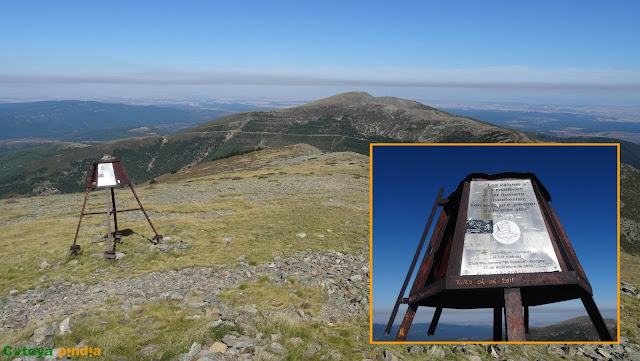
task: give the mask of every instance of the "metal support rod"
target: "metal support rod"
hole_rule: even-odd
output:
[[[145,217],[150,225],[156,236],[157,237],[159,237],[159,235],[156,229],[152,223],[140,201],[135,191],[133,184],[131,183],[129,186],[141,209]]]
[[[395,341],[405,341],[410,328],[416,313],[418,306],[417,304],[410,304],[406,312]]]
[[[84,212],[87,202],[89,194],[90,188],[87,187],[86,192],[85,190],[85,195],[81,211],[81,213],[77,227],[72,247],[72,250],[76,245],[76,244],[80,228],[83,216],[84,216]]]
[[[414,268],[421,253],[421,251],[428,234],[436,212],[441,202],[441,198],[444,192],[444,188],[440,188],[439,192],[436,199],[434,203],[426,226],[423,232],[422,236],[415,254],[406,277],[401,289],[389,320],[387,326],[385,330],[385,335],[389,334],[393,323],[397,314],[398,309],[403,297],[409,282],[414,270]]]
[[[116,203],[115,199],[114,188],[110,188],[111,190],[111,196],[113,213],[114,223],[114,234],[117,234],[118,232],[117,214]],[[115,250],[115,242],[114,244],[114,252]]]
[[[494,307],[494,313],[493,334],[493,341],[502,341],[502,307]]]
[[[508,341],[517,342],[522,342],[526,341],[525,332],[524,321],[520,288],[504,288],[505,308],[505,318],[507,338]]]
[[[613,341],[613,339],[596,304],[595,303],[592,296],[586,296],[581,298],[583,304],[591,320],[595,327],[601,341]]]
[[[437,307],[435,311],[433,316],[432,321],[428,330],[427,335],[430,336],[434,335],[440,317],[442,312],[443,307]]]
[[[111,225],[110,204],[109,193],[109,189],[105,189],[106,193],[106,204],[107,224],[108,245],[107,249],[112,250],[113,241],[111,231]]]

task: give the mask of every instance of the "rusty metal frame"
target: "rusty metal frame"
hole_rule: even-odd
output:
[[[442,188],[436,201],[408,273],[385,331],[388,336],[400,303],[409,305],[395,340],[404,342],[419,306],[436,307],[427,335],[434,335],[443,308],[494,308],[493,341],[502,341],[503,310],[507,341],[526,341],[526,335],[529,331],[529,307],[544,304],[580,298],[601,340],[613,341],[599,310],[593,299],[593,292],[585,273],[553,208],[549,205],[550,197],[535,175],[530,177],[512,178],[515,172],[506,177],[498,179],[496,175],[475,174],[468,176],[448,199],[441,203]],[[559,272],[460,276],[462,252],[464,244],[465,222],[467,215],[471,180],[531,179],[537,201],[561,269]],[[446,205],[439,217],[408,297],[403,296],[430,227],[438,205]],[[493,284],[482,282],[489,278],[500,278],[507,283]],[[469,299],[474,299],[473,304],[469,304]],[[446,204],[452,200],[455,204]]]
[[[447,203],[448,200],[442,198],[444,192],[444,188],[440,188],[440,189],[432,207],[431,212],[412,261],[403,284],[400,291],[391,315],[385,330],[385,334],[387,337],[391,330],[393,323],[395,320],[399,306],[402,303],[404,294],[414,270],[416,264],[419,258],[426,239],[428,235],[432,223],[438,208],[439,207]],[[415,310],[412,311],[412,315],[410,315],[411,307],[410,307],[405,316],[403,323],[403,326],[408,321],[410,325],[415,315]],[[429,259],[429,255],[433,252],[433,238],[430,242],[430,247],[427,248],[427,254],[425,255],[425,259]],[[414,285],[416,284],[414,280]]]
[[[155,235],[152,239],[152,243],[156,243],[164,238],[158,233],[142,204],[135,190],[133,183],[128,176],[120,161],[115,159],[110,160],[95,162],[91,165],[88,176],[84,199],[72,246],[70,248],[71,254],[78,255],[82,253],[82,249],[77,243],[79,233],[83,217],[88,215],[105,214],[102,212],[85,212],[86,207],[88,200],[89,192],[101,188],[105,188],[106,194],[107,233],[108,243],[107,250],[103,253],[106,259],[115,259],[116,243],[120,243],[121,237],[118,227],[117,213],[141,210],[153,231]],[[115,176],[118,181],[118,186],[122,188],[127,185],[131,190],[140,208],[121,210],[117,210],[114,189],[117,186],[97,187],[97,165],[101,163],[113,163]],[[113,214],[114,232],[111,232],[111,216]]]

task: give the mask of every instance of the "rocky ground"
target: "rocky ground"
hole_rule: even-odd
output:
[[[278,312],[301,323],[321,322],[325,324],[333,324],[345,318],[367,315],[369,310],[369,267],[366,258],[327,250],[322,252],[306,251],[288,258],[253,266],[242,262],[238,267],[221,269],[200,267],[156,272],[135,278],[110,280],[89,286],[61,281],[47,288],[37,288],[20,294],[0,298],[0,333],[9,333],[33,324],[40,325],[33,332],[29,340],[16,346],[30,348],[54,346],[54,336],[71,332],[75,323],[98,312],[105,303],[115,304],[124,313],[135,310],[148,303],[171,303],[190,310],[187,319],[207,318],[210,328],[232,326],[235,330],[226,334],[219,340],[208,339],[204,343],[194,342],[188,352],[175,356],[174,360],[285,360],[286,346],[306,343],[300,338],[285,338],[278,332],[267,337],[256,328],[262,318],[275,316],[269,311],[259,312],[254,305],[234,306],[218,297],[223,290],[237,287],[246,282],[266,277],[276,285],[283,286],[290,283],[292,278],[302,284],[322,287],[327,296],[327,302],[318,316],[306,315],[304,309],[290,307]],[[495,359],[499,360],[510,359],[521,346],[509,345],[414,345],[406,346],[407,354],[411,357],[422,355],[436,359],[453,359],[464,355],[469,360]],[[546,345],[537,353],[588,360],[640,360],[640,350],[623,337],[620,345]],[[345,359],[328,345],[309,342],[306,346],[305,356],[310,358],[318,354],[322,355],[319,359]],[[398,360],[397,352],[381,344],[376,359]],[[623,281],[620,288],[625,297],[638,298],[639,292],[631,285]],[[137,351],[141,357],[151,357],[159,346],[150,344]],[[525,352],[518,360],[533,359]],[[123,316],[119,323],[134,322]],[[36,360],[35,356],[13,360]],[[122,360],[127,358],[111,355],[113,359]],[[62,322],[50,322],[51,319],[62,319]]]

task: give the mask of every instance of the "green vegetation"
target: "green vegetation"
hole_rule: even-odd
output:
[[[94,275],[100,271],[100,280],[137,275],[159,270],[195,266],[236,265],[241,255],[253,265],[308,249],[315,250],[331,249],[345,253],[360,252],[368,243],[368,200],[367,193],[353,190],[366,189],[368,182],[367,170],[362,168],[360,179],[353,179],[353,173],[368,161],[366,157],[354,154],[337,154],[281,167],[277,176],[271,168],[205,176],[207,169],[219,169],[214,163],[206,163],[191,170],[200,177],[189,179],[189,183],[161,180],[151,189],[137,187],[137,193],[159,232],[173,239],[167,243],[186,242],[190,247],[159,253],[147,239],[153,233],[140,211],[118,214],[119,227],[134,230],[133,234],[123,237],[123,243],[116,248],[129,256],[121,262],[107,262],[101,257],[90,257],[104,251],[106,246],[98,244],[105,234],[105,218],[102,214],[84,217],[78,243],[85,250],[82,256],[72,257],[67,254],[73,239],[83,198],[83,193],[25,198],[16,203],[2,203],[0,252],[5,256],[0,259],[0,267],[5,270],[0,276],[0,294],[6,294],[12,289],[24,290],[59,279],[75,282],[96,283]],[[304,184],[301,177],[325,177],[330,168],[332,181],[344,185],[339,189],[330,191],[315,187],[302,192],[298,188],[288,190],[269,180],[279,177]],[[115,190],[119,209],[136,208],[137,203],[128,189]],[[104,192],[90,192],[87,212],[104,212]],[[231,167],[237,168],[244,157],[258,157],[261,151],[241,156]],[[37,271],[44,260],[52,266],[42,271]],[[340,203],[326,201],[329,194],[340,199]],[[308,235],[303,241],[295,236],[302,230]],[[46,274],[50,279],[43,284],[37,280]],[[75,266],[67,263],[74,258],[80,261]],[[222,239],[226,237],[234,238],[228,245]],[[334,162],[335,166],[326,166],[327,161]],[[259,177],[272,173],[267,180]],[[184,175],[180,172],[167,178]],[[48,237],[42,237],[44,229]],[[269,155],[275,151],[266,150]]]
[[[211,161],[214,161],[222,159],[230,158],[230,157],[242,155],[262,150],[264,148],[258,147],[256,147],[256,148],[244,150],[239,150],[230,152],[223,155],[217,155],[212,158]]]
[[[326,302],[326,295],[322,288],[318,287],[299,286],[291,283],[286,286],[279,286],[274,284],[264,277],[256,282],[244,283],[235,289],[229,289],[225,290],[220,294],[220,298],[229,301],[231,305],[235,306],[244,305],[255,305],[258,310],[281,311],[286,309],[291,306],[297,309],[303,310],[305,314],[313,316],[318,316]]]

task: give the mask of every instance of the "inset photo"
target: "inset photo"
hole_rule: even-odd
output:
[[[371,342],[460,343],[498,342],[531,343],[619,343],[619,144],[555,144],[371,144]]]

